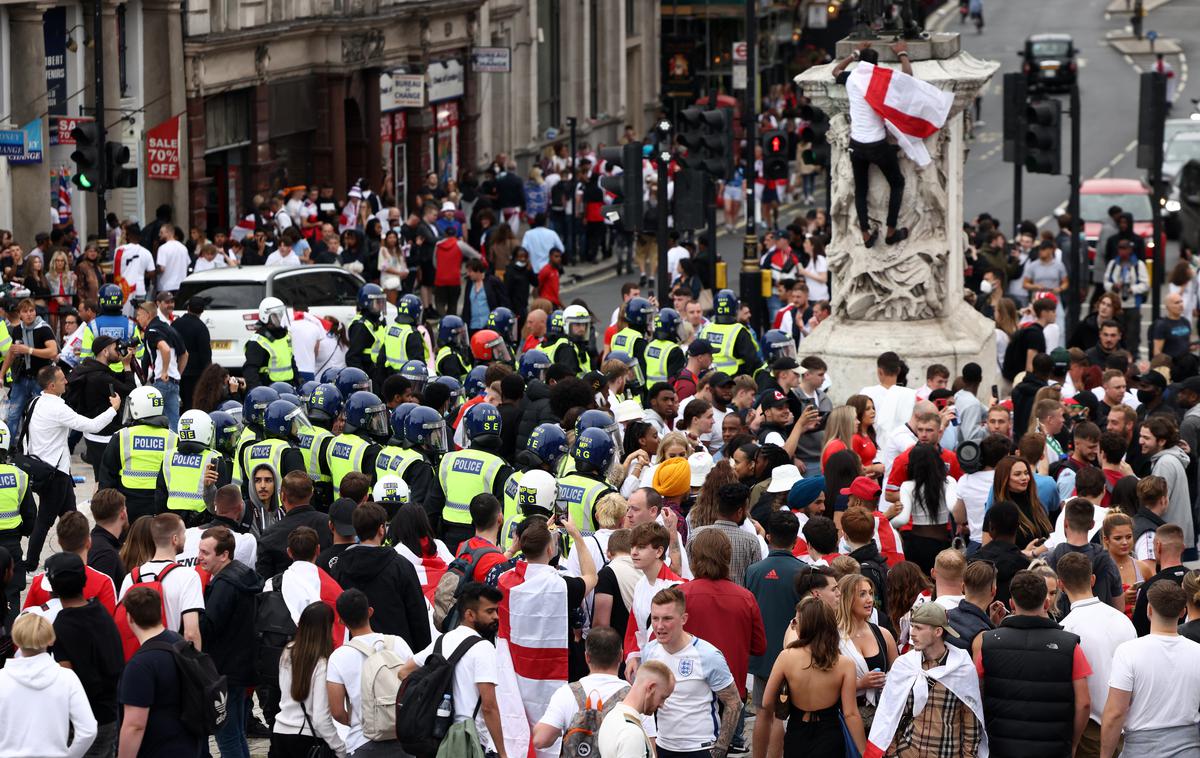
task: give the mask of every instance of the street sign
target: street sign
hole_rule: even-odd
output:
[[[18,128],[14,130],[0,130],[0,156],[13,157],[20,157],[24,152],[24,132]]]
[[[511,73],[511,49],[507,47],[475,47],[470,50],[472,71],[478,73]]]
[[[1158,37],[1158,33],[1154,30],[1149,30],[1146,34],[1147,39],[1153,43]]]
[[[732,61],[735,63],[746,63],[748,59],[748,49],[747,42],[743,40],[744,41],[734,41],[732,48]]]
[[[389,73],[381,73],[380,81],[381,112],[385,113],[404,108],[422,108],[425,104],[425,76],[421,74],[407,74],[394,71]]]
[[[733,82],[731,87],[735,90],[745,90],[747,87],[747,67],[745,63],[735,64],[732,69],[732,76]]]
[[[180,116],[175,116],[147,131],[147,175],[149,179],[170,180],[180,180]]]
[[[52,143],[56,140],[57,144],[62,145],[75,144],[75,139],[71,136],[71,132],[78,124],[94,120],[90,117],[59,117],[56,119],[57,125],[57,130],[51,132]]]

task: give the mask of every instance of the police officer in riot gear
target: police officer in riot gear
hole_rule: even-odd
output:
[[[621,352],[635,358],[640,366],[640,378],[643,385],[648,371],[648,361],[646,353],[647,341],[646,336],[655,320],[655,308],[647,298],[633,297],[624,305],[624,312],[626,325],[613,336],[610,347],[613,352]]]
[[[467,409],[462,422],[467,448],[443,455],[438,470],[438,486],[434,488],[430,498],[430,509],[437,509],[441,514],[443,540],[448,544],[458,544],[474,536],[470,513],[470,501],[480,493],[489,492],[499,499],[503,498],[504,485],[513,470],[500,456],[502,420],[496,407],[488,403],[479,403]]]
[[[715,312],[713,320],[701,328],[698,337],[707,340],[713,347],[713,369],[734,376],[741,374],[752,376],[762,363],[754,337],[748,328],[737,320],[739,300],[731,290],[723,289],[718,292],[715,301]]]
[[[393,324],[387,326],[384,334],[382,350],[379,357],[382,379],[398,372],[405,363],[410,360],[428,361],[429,357],[425,342],[417,327],[421,320],[422,306],[420,298],[412,294],[408,294],[401,297],[397,305],[397,313]]]
[[[157,479],[155,499],[158,511],[175,513],[183,519],[186,527],[196,526],[209,520],[209,513],[217,488],[229,482],[230,473],[225,461],[213,448],[216,440],[215,424],[209,414],[194,409],[184,412],[180,417],[178,427],[178,443],[171,455],[165,458]]]
[[[244,497],[248,497],[247,486],[248,477],[242,465],[245,449],[251,444],[266,437],[263,426],[266,410],[270,403],[279,399],[278,393],[270,387],[260,386],[247,391],[242,408],[242,427],[233,450],[233,465],[231,482],[242,487]]]
[[[438,328],[438,349],[435,362],[436,372],[439,376],[452,377],[460,382],[464,379],[472,364],[466,326],[462,319],[455,315],[447,315],[442,318]]]
[[[375,375],[378,358],[382,348],[385,316],[387,301],[385,293],[379,285],[368,283],[361,286],[357,296],[357,312],[347,328],[347,338],[349,343],[346,355],[346,365],[363,370],[370,375]]]
[[[678,312],[671,308],[664,308],[655,315],[651,342],[645,346],[645,385],[649,387],[661,382],[666,382],[677,375],[686,365],[686,355],[682,346],[682,320]]]
[[[592,427],[580,433],[571,449],[570,455],[576,470],[558,478],[558,509],[567,512],[571,520],[578,525],[581,532],[588,534],[596,532],[595,506],[604,495],[614,491],[605,478],[614,456],[615,450],[612,436],[603,429]]]
[[[334,487],[327,460],[328,446],[333,437],[332,426],[342,409],[343,403],[342,395],[333,384],[320,384],[314,388],[305,403],[306,415],[311,427],[300,434],[297,443],[314,488],[312,503],[315,508],[324,512],[333,502]]]
[[[557,424],[545,423],[536,427],[528,439],[525,447],[517,452],[514,461],[517,468],[505,482],[503,499],[506,528],[502,529],[501,535],[502,539],[512,531],[507,528],[510,522],[515,523],[520,520],[521,509],[518,500],[519,487],[525,474],[532,471],[541,471],[553,474],[556,470],[560,461],[568,452],[567,436]]]
[[[377,457],[384,442],[389,438],[389,420],[386,404],[374,393],[359,390],[350,395],[344,406],[344,427],[342,433],[334,437],[327,447],[327,463],[333,482],[338,483],[350,472],[357,471],[366,474],[374,483]]]
[[[448,450],[448,438],[446,421],[436,410],[422,406],[415,406],[404,417],[404,449],[411,453],[416,453],[417,457],[400,465],[395,471],[402,471],[401,475],[414,494],[414,501],[421,504],[425,509],[431,524],[438,531],[441,523],[441,509],[433,507],[433,493],[438,489],[437,470],[441,458]],[[424,498],[416,498],[416,492],[425,492]]]
[[[130,524],[142,515],[156,515],[158,511],[155,497],[157,481],[165,461],[177,445],[177,435],[168,428],[163,394],[153,386],[143,386],[132,391],[126,401],[122,427],[111,439],[103,455],[97,487],[102,488],[116,488],[124,495]]]
[[[245,362],[243,372],[247,389],[278,381],[293,383],[298,375],[294,359],[289,326],[292,312],[278,297],[266,297],[259,305],[255,339],[247,342],[245,349]]]

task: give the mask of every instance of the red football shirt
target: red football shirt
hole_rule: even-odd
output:
[[[85,601],[94,598],[111,614],[115,614],[116,594],[111,577],[86,565],[86,579],[83,594]],[[23,609],[47,603],[52,597],[49,587],[49,583],[44,580],[45,573],[36,576],[31,585],[22,607]]]

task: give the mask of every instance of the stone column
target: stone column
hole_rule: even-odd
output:
[[[963,231],[963,176],[966,154],[966,111],[1000,65],[961,51],[957,34],[934,34],[930,39],[908,41],[914,76],[956,95],[944,128],[924,141],[933,161],[922,170],[901,152],[899,161],[906,181],[898,226],[909,228],[909,238],[892,247],[885,243],[883,225],[890,188],[876,167],[870,168],[869,217],[881,226],[877,242],[870,250],[863,245],[854,204],[854,184],[848,151],[849,127],[846,87],[835,83],[830,74],[834,64],[812,67],[795,79],[816,106],[829,114],[832,185],[831,241],[827,249],[833,314],[800,344],[800,355],[819,355],[828,363],[833,396],[838,402],[876,381],[875,361],[879,354],[892,349],[908,363],[911,377],[923,377],[929,364],[942,363],[955,375],[968,362],[978,363],[984,371],[983,388],[994,383],[997,372],[993,324],[963,300],[963,263],[966,240]],[[900,68],[886,41],[872,43],[879,53],[881,67]],[[838,42],[839,60],[853,49],[853,41]]]
[[[145,72],[142,99],[145,109],[143,130],[149,130],[171,117],[188,109],[184,76],[185,67],[182,44],[147,44],[141,45],[142,65]],[[176,209],[175,222],[182,226],[187,215],[183,210],[188,207],[188,185],[193,165],[181,160],[181,178],[177,181],[146,180],[143,173],[142,181],[147,216],[152,217],[155,209],[161,204],[170,204]],[[181,4],[178,0],[143,0],[143,40],[182,40]],[[203,150],[200,156],[201,179],[203,176]],[[130,55],[138,54],[131,50]]]
[[[345,102],[347,94],[347,84],[345,74],[331,74],[328,83],[329,123],[329,140],[332,146],[331,182],[337,196],[342,196],[349,188],[347,176],[346,155]]]
[[[374,189],[382,194],[386,189],[382,185],[383,181],[381,131],[381,110],[379,80],[379,71],[375,68],[363,72],[364,98],[363,110],[364,116],[364,130],[366,138],[366,177]]]
[[[47,111],[47,99],[45,72],[45,50],[42,15],[51,4],[9,5],[10,49],[10,83],[11,121],[19,127]],[[13,237],[27,249],[31,248],[35,233],[48,231],[50,226],[47,164],[43,163],[10,166],[12,193]],[[45,156],[49,148],[47,119],[43,117],[42,142]]]

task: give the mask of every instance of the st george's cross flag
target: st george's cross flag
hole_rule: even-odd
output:
[[[859,62],[848,78],[846,85],[849,96],[863,99],[881,117],[887,129],[907,156],[921,167],[928,165],[931,160],[923,140],[937,132],[946,122],[955,95],[900,71],[873,65],[867,62]]]
[[[553,566],[521,562],[500,576],[498,585],[504,596],[499,606],[499,630],[496,641],[499,679],[497,693],[507,754],[513,758],[550,758],[559,754],[558,743],[547,750],[534,751],[531,741],[532,725],[537,723],[544,714],[554,692],[567,682],[569,621],[566,583]]]

